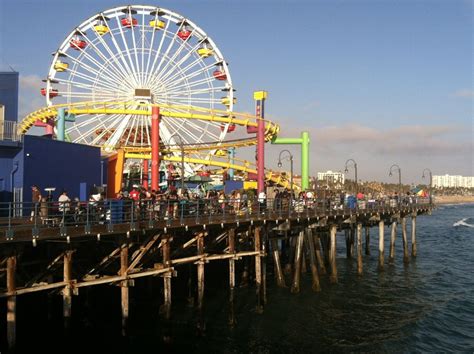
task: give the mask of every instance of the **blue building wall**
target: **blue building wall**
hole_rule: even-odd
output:
[[[62,190],[67,190],[70,198],[79,197],[88,198],[88,194],[94,185],[100,185],[101,165],[100,148],[48,139],[40,137],[28,135],[24,137],[24,147],[20,155],[16,159],[19,163],[19,168],[23,173],[23,181],[21,181],[23,188],[23,201],[31,201],[31,185],[37,185],[40,189],[42,194],[45,195],[44,188],[55,186],[56,190],[53,194],[54,200],[57,200]],[[81,194],[81,184],[83,190],[87,191],[86,195]]]
[[[5,105],[5,120],[14,121],[18,121],[18,106],[19,84],[19,72],[0,72],[0,104]]]
[[[15,158],[21,150],[21,148],[17,146],[6,145],[0,145],[0,202],[8,202],[12,200],[12,183],[15,184],[15,178],[18,178],[19,174],[18,167],[14,163]]]

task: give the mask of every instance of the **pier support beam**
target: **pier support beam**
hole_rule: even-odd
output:
[[[384,222],[385,221],[381,220],[379,222],[379,262],[378,260],[379,269],[383,269],[384,267]]]
[[[121,291],[121,303],[122,325],[122,335],[126,335],[127,325],[129,314],[129,293],[128,280],[123,280],[120,285]],[[128,243],[123,243],[120,249],[120,276],[126,276],[128,271]]]
[[[360,277],[363,273],[363,269],[362,250],[362,225],[361,223],[357,223],[357,273]]]
[[[391,228],[390,248],[389,251],[389,260],[390,262],[394,262],[395,254],[395,242],[397,231],[397,223],[396,221],[392,221]]]
[[[234,302],[235,280],[235,259],[230,257],[229,262],[229,312],[228,323],[231,327],[235,325]],[[235,229],[231,228],[228,232],[228,236],[229,252],[231,254],[235,254],[236,250],[235,249]]]
[[[273,254],[274,268],[277,284],[278,287],[282,287],[282,288],[286,287],[285,280],[282,269],[281,264],[280,255],[278,245],[278,241],[275,239],[271,239],[272,252]]]
[[[62,291],[63,299],[63,307],[64,327],[69,329],[70,324],[72,309],[72,288],[71,284],[72,276],[72,257],[73,251],[69,250],[64,253],[63,260],[63,279],[66,285]]]
[[[366,226],[365,229],[365,255],[370,255],[370,226]]]
[[[349,259],[352,257],[351,252],[351,248],[352,242],[349,228],[344,230],[345,235],[346,247],[346,258]]]
[[[331,225],[330,228],[330,247],[329,252],[331,272],[330,279],[330,283],[336,283],[338,282],[338,278],[336,260],[336,238],[337,226],[335,225]]]
[[[201,257],[197,262],[197,293],[198,297],[197,302],[198,320],[197,325],[198,329],[202,334],[205,330],[205,325],[203,321],[203,310],[204,288],[204,279],[205,271],[204,267],[205,263],[204,256],[204,234],[200,232],[197,236],[197,255]]]
[[[324,261],[323,256],[321,253],[321,245],[319,235],[319,233],[315,232],[313,237],[314,241],[315,247],[316,256],[319,267],[319,273],[322,275],[328,274],[327,273]]]
[[[164,297],[163,312],[164,318],[168,321],[171,317],[171,311],[172,295],[171,282],[172,272],[168,271],[163,276],[163,285]],[[163,267],[167,268],[171,267],[171,244],[172,238],[168,235],[164,235],[162,239],[162,254],[163,260],[162,258]]]
[[[255,254],[255,271],[256,293],[257,298],[256,313],[263,313],[262,294],[262,276],[261,253],[261,228],[257,226],[254,230],[254,251],[259,253]]]
[[[7,299],[7,336],[8,347],[11,351],[15,348],[16,344],[16,295],[10,295]],[[16,290],[16,283],[15,279],[16,269],[16,256],[11,256],[7,258],[7,272],[6,276],[7,288],[8,293],[14,293]]]
[[[412,217],[411,226],[412,252],[412,257],[416,257],[417,255],[416,235],[416,214],[413,214]]]
[[[301,268],[303,243],[304,231],[300,231],[300,232],[297,238],[296,245],[296,251],[294,263],[294,271],[292,284],[291,289],[291,293],[299,293],[300,289]]]
[[[408,263],[409,262],[408,249],[407,231],[406,228],[406,217],[403,217],[401,221],[402,225],[402,234],[403,250],[404,254],[403,259],[404,263]]]
[[[351,224],[350,233],[350,256],[351,258],[354,257],[354,253],[355,235],[355,229],[354,224]]]
[[[316,257],[314,244],[314,240],[313,238],[311,229],[307,228],[305,231],[305,239],[307,247],[306,247],[309,254],[310,264],[312,276],[312,290],[316,292],[322,291],[321,290],[320,285],[320,281],[316,262]]]

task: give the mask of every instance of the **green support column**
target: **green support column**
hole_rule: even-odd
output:
[[[309,148],[310,140],[308,132],[302,132],[300,138],[282,138],[276,137],[272,142],[272,144],[300,145],[301,145],[301,179],[302,177],[301,186],[303,191],[309,188]]]
[[[63,141],[65,141],[66,135],[66,122],[74,122],[75,120],[75,115],[73,114],[67,114],[66,116],[66,109],[64,108],[59,108],[58,111],[56,126],[57,130],[56,135],[56,140]]]

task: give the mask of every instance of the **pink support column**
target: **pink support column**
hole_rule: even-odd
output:
[[[160,143],[159,128],[159,107],[153,106],[152,108],[151,131],[151,190],[159,190],[159,147]]]
[[[149,175],[148,177],[149,165],[149,161],[146,159],[144,159],[143,162],[142,182],[142,185],[145,190],[148,190],[148,181]]]
[[[264,160],[265,156],[265,152],[264,148],[265,144],[265,130],[264,111],[264,102],[267,96],[267,91],[258,91],[254,93],[254,98],[256,101],[256,116],[262,119],[258,119],[257,136],[257,152],[256,157],[257,161],[257,189],[258,193],[259,193],[265,190],[265,162]]]

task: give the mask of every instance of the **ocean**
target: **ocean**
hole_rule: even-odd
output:
[[[89,293],[89,310],[79,311],[73,306],[75,321],[72,333],[62,336],[59,322],[49,325],[58,335],[53,335],[43,327],[42,336],[30,334],[39,349],[64,349],[68,344],[72,351],[100,351],[110,353],[195,352],[204,353],[301,353],[324,352],[375,352],[379,353],[420,352],[474,352],[474,205],[439,205],[432,216],[418,216],[417,221],[418,256],[405,265],[402,259],[400,228],[397,238],[395,264],[388,264],[389,229],[386,227],[386,261],[384,271],[378,271],[378,229],[371,229],[371,256],[364,256],[364,273],[362,277],[357,276],[356,259],[346,259],[344,234],[338,234],[337,262],[339,277],[339,284],[329,284],[327,275],[321,277],[321,293],[314,293],[311,289],[310,272],[303,275],[300,294],[291,294],[289,290],[276,287],[270,265],[267,272],[268,300],[262,315],[255,312],[255,291],[253,286],[237,288],[235,310],[237,323],[232,329],[228,325],[228,307],[227,264],[206,273],[205,318],[206,329],[204,333],[197,333],[195,309],[186,305],[186,286],[173,285],[172,319],[165,329],[157,311],[163,295],[144,286],[131,289],[131,321],[128,336],[120,337],[119,288],[106,286],[102,291]],[[19,329],[19,347],[26,346],[27,332]],[[163,332],[170,330],[171,343],[162,342]],[[58,298],[57,313],[61,312]]]

